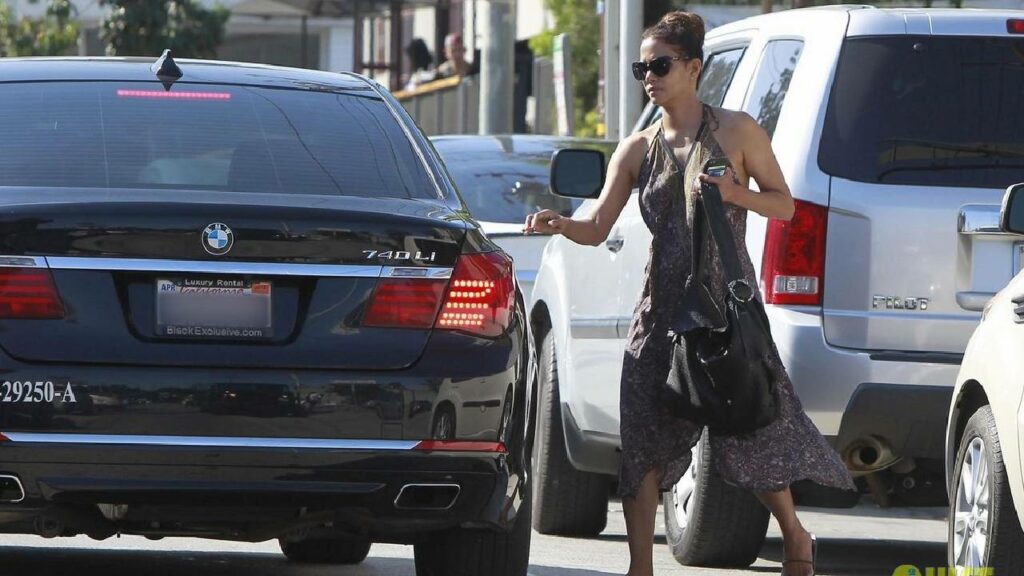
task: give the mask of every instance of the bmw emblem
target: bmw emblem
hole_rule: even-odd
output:
[[[229,252],[233,245],[233,232],[228,226],[222,223],[211,223],[203,230],[203,247],[209,254],[217,256],[223,255]]]

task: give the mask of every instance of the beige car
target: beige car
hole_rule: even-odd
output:
[[[957,566],[956,575],[991,574],[995,576],[1024,574],[1024,465],[1024,287],[1023,270],[985,306],[980,324],[970,340],[956,383],[948,422],[946,459],[947,483],[950,499],[948,553],[950,566]],[[1024,250],[1024,184],[1018,184],[1007,189],[1002,206],[999,229],[989,230],[992,235],[1020,234],[1014,250],[1014,269],[1019,271]]]

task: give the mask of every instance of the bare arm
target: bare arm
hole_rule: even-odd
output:
[[[720,177],[700,176],[701,180],[717,184],[722,195],[723,201],[754,211],[768,218],[791,220],[795,208],[792,196],[773,151],[769,137],[763,128],[752,118],[744,113],[737,118],[737,129],[740,140],[743,144],[743,166],[747,175],[758,182],[759,193],[747,188],[734,179],[731,171]]]
[[[611,229],[629,198],[632,189],[637,179],[640,166],[646,150],[646,142],[641,135],[635,134],[620,142],[610,160],[606,179],[601,193],[588,216],[576,219],[562,216],[552,210],[544,210],[527,216],[524,228],[524,233],[561,234],[579,244],[596,246],[605,241]]]

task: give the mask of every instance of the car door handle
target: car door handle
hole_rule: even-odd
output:
[[[624,237],[619,235],[615,235],[607,239],[605,243],[607,249],[612,252],[615,253],[619,252],[622,248],[624,244]]]

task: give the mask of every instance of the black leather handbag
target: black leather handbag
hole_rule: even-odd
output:
[[[767,361],[772,349],[770,326],[763,307],[743,274],[737,249],[717,186],[705,183],[698,201],[691,240],[691,273],[685,285],[683,313],[672,325],[673,346],[670,372],[665,386],[678,415],[719,433],[736,435],[748,433],[768,425],[778,418],[779,408],[774,377]],[[707,282],[702,254],[706,236],[705,224],[709,228],[725,270],[727,294],[723,311],[715,302]]]

